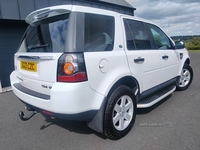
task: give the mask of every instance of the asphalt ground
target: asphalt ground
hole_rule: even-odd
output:
[[[19,111],[24,110],[24,106],[15,96],[12,91],[0,94],[0,150],[114,150],[189,150],[200,150],[200,53],[191,52],[190,54],[192,61],[192,65],[194,72],[194,77],[193,82],[188,90],[181,92],[176,92],[155,106],[149,109],[139,109],[134,127],[127,136],[117,141],[113,141],[105,138],[99,134],[88,128],[84,122],[80,122],[61,120],[47,120],[39,114],[35,115],[33,118],[26,122],[21,121],[17,115]]]

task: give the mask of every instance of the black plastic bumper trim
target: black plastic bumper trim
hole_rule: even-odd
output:
[[[27,107],[31,108],[39,113],[40,113],[45,117],[54,117],[60,119],[70,120],[79,121],[91,121],[96,115],[98,111],[99,110],[93,110],[85,111],[80,113],[72,114],[64,114],[52,112],[53,114],[53,116],[48,115],[43,113],[42,111],[43,109],[36,107],[26,103],[25,102],[21,100]]]
[[[22,92],[23,92],[29,95],[39,98],[46,100],[50,100],[50,95],[43,94],[38,92],[36,92],[27,88],[23,86],[19,83],[14,83],[13,86]]]

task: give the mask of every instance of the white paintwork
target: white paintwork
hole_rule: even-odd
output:
[[[160,58],[159,54],[157,50],[153,50],[149,51],[145,50],[133,50],[131,51],[127,50],[126,41],[125,43],[125,50],[127,57],[129,65],[130,70],[133,77],[139,82],[140,92],[141,93],[144,91],[157,85],[160,83]],[[138,18],[127,16],[123,16],[121,17],[121,21],[122,23],[124,18],[126,19],[139,20]],[[145,59],[143,63],[136,63],[135,64],[134,59],[143,58]],[[122,26],[123,34],[125,40],[126,35],[124,26]]]
[[[99,68],[101,72],[105,74],[109,72],[110,68],[110,65],[108,60],[104,59],[102,59],[99,64]]]
[[[25,53],[25,43],[23,42],[20,48],[20,52],[15,53],[15,70],[10,76],[13,92],[23,101],[36,107],[57,113],[70,114],[74,114],[84,112],[90,110],[99,110],[104,99],[108,94],[113,85],[120,79],[126,76],[132,76],[139,82],[139,89],[134,93],[140,94],[144,91],[181,74],[181,70],[184,62],[189,56],[185,50],[167,51],[158,52],[158,50],[154,50],[148,51],[149,50],[131,51],[126,50],[125,33],[123,25],[123,17],[140,21],[149,22],[145,20],[120,14],[112,11],[80,6],[63,5],[61,6],[52,7],[49,9],[66,9],[70,11],[92,13],[113,16],[115,19],[115,33],[114,50],[107,52],[85,52],[84,55],[88,80],[87,82],[73,83],[60,83],[56,82],[57,64],[58,59],[61,55],[61,53]],[[19,65],[20,61],[19,56],[37,56],[35,55],[45,58],[48,54],[48,58],[52,58],[54,59],[31,60],[26,61],[36,61],[38,64],[38,72],[34,73],[24,71],[19,69]],[[34,91],[50,95],[50,100],[48,101],[28,95],[16,89],[13,85],[15,83],[19,83],[25,87]],[[134,60],[140,57],[145,59],[144,63],[138,64],[134,63]],[[155,101],[150,106],[154,104],[173,92],[175,88]],[[170,56],[169,62],[162,60],[161,56],[166,54]],[[180,62],[179,58],[179,52],[184,53],[184,57]],[[51,88],[44,89],[41,85],[46,85]],[[138,105],[139,109],[145,106]]]
[[[183,58],[182,59],[179,63],[178,66],[179,66],[178,68],[179,72],[178,70],[178,75],[182,76],[181,75],[183,66],[184,66],[185,60],[190,59],[188,51],[184,48],[185,49],[176,50],[178,54],[181,53],[183,54]],[[190,64],[191,64],[191,63],[190,62]]]
[[[104,96],[96,92],[89,87],[88,82],[80,83],[55,83],[52,85],[52,89],[50,91],[50,100],[46,100],[35,97],[32,96],[24,93],[18,90],[14,87],[13,86],[14,83],[21,83],[21,79],[20,81],[16,76],[16,72],[13,72],[10,77],[11,79],[11,84],[15,95],[25,102],[39,108],[53,112],[57,113],[68,114],[74,114],[84,112],[90,110],[97,110],[99,109],[104,98]],[[41,92],[39,88],[38,90],[36,91]],[[43,84],[43,82],[40,83]]]
[[[49,87],[53,86],[51,85],[56,82],[57,74],[57,65],[58,59],[61,55],[61,53],[47,53],[49,54],[41,53],[31,53],[19,52],[15,54],[15,66],[16,76],[21,80],[20,83],[22,85],[25,87],[34,91],[39,91],[45,94],[50,94],[50,89],[46,89],[41,86],[44,85]],[[37,72],[32,72],[20,69],[20,61],[24,61],[35,62],[37,63]],[[31,59],[17,58],[20,56],[45,56],[47,55],[52,57],[55,58],[51,60]]]
[[[28,24],[32,24],[33,22],[38,21],[38,15],[42,14],[40,13],[43,12],[47,12],[47,8],[44,8],[34,11],[27,16],[25,20]],[[70,14],[71,8],[72,10],[72,5],[59,5],[61,6],[56,6],[48,7],[49,10],[54,11],[52,10],[64,9],[68,11]]]
[[[159,56],[158,51],[153,51],[155,50],[149,51],[145,50],[133,51],[129,51],[127,50],[126,52],[129,64],[130,69],[133,77],[137,79],[140,85],[140,92],[142,92],[155,86],[159,84],[160,82],[160,60]],[[145,59],[144,63],[138,64],[133,61],[136,59],[140,57]]]
[[[107,94],[111,88],[115,83],[117,81],[121,78],[125,76],[131,76],[130,71],[128,67],[126,56],[124,52],[125,51],[112,52],[95,52],[95,56],[94,53],[85,53],[85,61],[87,68],[88,81],[91,88],[107,97]],[[103,59],[105,59],[109,61],[109,71],[106,73],[102,73],[99,68],[99,62]]]
[[[159,54],[161,59],[161,65],[160,63],[161,68],[161,72],[160,75],[161,73],[160,79],[160,83],[162,83],[171,79],[175,77],[179,74],[179,71],[180,57],[177,51],[175,50],[159,50]],[[168,59],[162,59],[162,56],[168,56]]]

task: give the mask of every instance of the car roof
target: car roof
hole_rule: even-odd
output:
[[[127,2],[124,0],[95,0],[98,1],[103,2],[116,5],[126,7],[132,8],[136,10],[136,8],[135,8]]]

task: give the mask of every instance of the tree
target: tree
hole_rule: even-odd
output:
[[[188,50],[200,50],[200,37],[194,37],[193,39],[185,41],[185,45]]]

